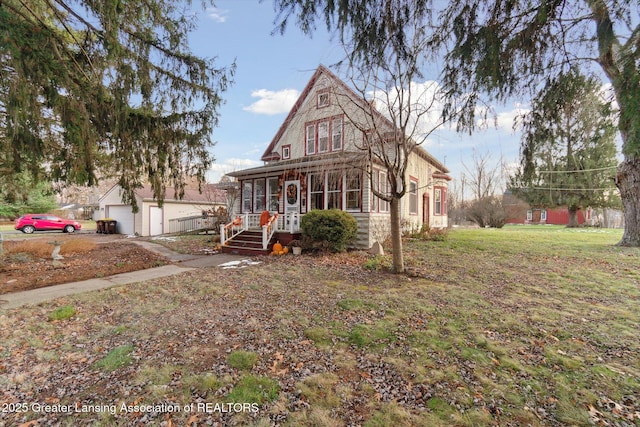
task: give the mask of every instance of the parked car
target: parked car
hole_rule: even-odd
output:
[[[55,230],[59,230],[65,233],[70,233],[81,229],[81,224],[74,220],[63,219],[54,215],[46,214],[27,214],[16,219],[14,228],[28,234],[34,233],[36,231]]]

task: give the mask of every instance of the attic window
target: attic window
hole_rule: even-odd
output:
[[[320,108],[329,106],[329,93],[327,92],[319,92],[317,96],[317,107]]]
[[[291,145],[286,145],[282,146],[282,159],[290,159],[291,155]]]

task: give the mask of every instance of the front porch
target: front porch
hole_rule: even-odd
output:
[[[272,250],[273,244],[277,241],[286,246],[291,241],[300,237],[300,226],[301,214],[297,213],[279,214],[265,211],[259,214],[247,213],[239,215],[229,223],[220,227],[220,240],[223,253],[230,253],[244,255],[268,255]]]

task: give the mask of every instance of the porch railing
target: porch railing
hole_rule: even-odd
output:
[[[271,239],[275,233],[276,229],[274,222],[277,224],[278,213],[274,213],[269,219],[266,224],[262,225],[262,241],[263,249],[266,250]]]
[[[201,215],[196,216],[184,217],[181,218],[170,219],[164,230],[163,230],[165,234],[178,233],[184,233],[216,228],[214,227],[215,217],[204,217]]]
[[[220,243],[223,245],[229,240],[238,235],[244,231],[248,229],[249,219],[249,214],[246,214],[235,217],[230,223],[221,225],[220,228]]]
[[[262,239],[263,246],[266,250],[266,246],[275,232],[296,233],[300,233],[300,225],[301,215],[298,213],[288,213],[283,215],[275,214],[271,216],[267,225],[260,227],[260,218],[261,214],[244,214],[237,216],[230,223],[220,226],[220,240],[223,245],[229,240],[246,230],[257,230],[262,229],[263,234]]]

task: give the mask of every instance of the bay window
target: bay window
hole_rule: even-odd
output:
[[[435,187],[434,192],[434,211],[435,215],[447,215],[446,200],[446,189],[442,187]]]

